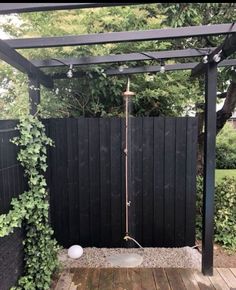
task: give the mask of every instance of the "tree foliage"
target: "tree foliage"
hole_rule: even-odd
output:
[[[131,30],[159,29],[170,25],[164,23],[166,16],[163,4],[146,4],[134,6],[100,8],[64,11],[26,13],[19,15],[22,22],[17,37],[27,37],[54,36]],[[107,65],[82,66],[75,68],[84,72],[84,77],[71,80],[58,80],[53,91],[42,89],[42,113],[44,117],[82,116],[100,116],[121,115],[123,111],[122,93],[126,88],[127,77],[106,77],[103,72],[110,67],[117,67],[122,64],[116,63]],[[182,115],[189,111],[189,106],[194,107],[194,103],[202,97],[202,88],[198,81],[189,82],[189,71],[161,74],[153,74],[153,81],[148,81],[149,74],[131,75],[131,89],[136,92],[134,109],[136,115]],[[23,55],[30,59],[58,58],[75,57],[94,55],[103,55],[134,52],[164,50],[173,48],[172,41],[148,41],[144,42],[126,43],[57,48],[19,50]],[[2,69],[2,85],[6,88],[6,92],[1,95],[2,105],[5,109],[1,113],[0,118],[13,117],[18,117],[20,111],[26,111],[28,107],[28,100],[25,93],[27,89],[27,79],[19,73],[12,77],[13,69],[4,65]],[[147,61],[127,63],[125,65],[132,66],[154,64],[159,64],[158,61],[147,60]],[[7,67],[9,72],[6,76],[4,71]],[[53,69],[45,69],[46,72],[52,72]],[[62,70],[58,68],[53,70],[58,72]],[[170,59],[165,62],[174,63]],[[18,106],[20,110],[13,110]],[[6,32],[10,30],[5,27]]]
[[[236,141],[236,131],[231,124],[226,124],[222,130],[217,137],[216,142],[216,167],[220,169],[235,169],[236,167],[236,145],[235,147]]]

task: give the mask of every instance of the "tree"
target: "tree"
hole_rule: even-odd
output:
[[[174,27],[192,25],[204,25],[208,24],[234,22],[236,10],[236,3],[183,3],[175,4],[167,3],[163,4],[167,15],[165,22]],[[221,92],[218,96],[225,99],[222,109],[217,112],[217,118],[216,129],[217,135],[221,130],[227,121],[232,115],[236,107],[236,72],[234,68],[220,70],[221,72],[218,78],[218,87]],[[220,37],[202,37],[196,41],[191,39],[178,41],[180,46],[201,47],[213,47],[218,45],[224,41],[224,38]],[[204,126],[204,110],[201,109],[197,114],[199,118],[198,151],[198,173],[203,174],[203,166],[204,134],[203,130]],[[202,108],[201,103],[198,107]],[[229,81],[229,85],[227,85],[227,81]]]
[[[18,28],[18,36],[23,37],[75,34],[108,32],[112,31],[152,29],[163,27],[162,23],[165,17],[161,12],[162,4],[150,4],[134,6],[101,8],[65,11],[29,13],[19,14],[22,24],[20,30]],[[123,115],[123,107],[122,93],[126,88],[127,77],[106,77],[103,72],[110,67],[116,67],[120,65],[116,63],[111,65],[105,65],[81,67],[77,69],[83,71],[85,75],[77,80],[56,81],[56,89],[52,92],[42,89],[42,105],[45,117],[74,116],[84,115],[88,116]],[[202,93],[197,79],[193,86],[189,82],[189,72],[184,71],[162,74],[153,74],[153,81],[148,81],[148,74],[131,76],[131,89],[137,93],[134,99],[134,114],[139,115],[150,115],[154,116],[163,115],[179,115],[186,114],[187,102],[194,104],[197,99],[201,99]],[[21,51],[27,58],[32,59],[89,55],[103,55],[113,53],[119,53],[154,50],[164,50],[172,47],[172,43],[168,41],[161,42],[155,41],[144,42],[112,44],[87,46],[43,49],[30,49]],[[12,91],[11,98],[16,101],[20,96],[24,94],[22,98],[25,102],[18,102],[26,111],[28,98],[22,90],[22,80],[9,82],[11,69],[9,69],[8,81],[7,85],[11,84]],[[8,110],[8,116],[15,113],[8,104],[4,103]],[[154,62],[151,60],[138,63],[141,65],[146,65]],[[127,66],[136,66],[138,62],[126,63]],[[8,97],[9,88],[4,95]],[[2,111],[2,117],[7,115]]]
[[[139,30],[170,27],[213,24],[218,23],[233,22],[236,8],[236,3],[160,3],[134,6],[97,8],[91,9],[29,13],[24,13],[19,16],[22,22],[21,26],[14,30],[12,26],[4,26],[5,30],[18,37],[23,37],[94,33],[130,30]],[[127,78],[123,77],[106,77],[104,71],[110,67],[119,67],[115,64],[91,66],[76,68],[84,72],[84,76],[76,80],[66,80],[56,82],[56,89],[52,92],[42,89],[42,103],[44,117],[103,116],[115,116],[123,114],[122,92],[125,90]],[[174,116],[188,114],[189,108],[199,108],[204,96],[204,82],[203,78],[189,81],[190,71],[181,72],[170,72],[163,74],[154,74],[154,81],[148,81],[148,74],[131,76],[131,89],[137,93],[134,99],[134,114],[139,115],[149,115],[153,116],[166,115]],[[22,53],[28,58],[32,59],[41,58],[98,55],[112,54],[156,50],[210,47],[219,45],[225,38],[221,36],[213,36],[164,41],[156,41],[114,44],[56,48],[23,50]],[[7,67],[7,76],[0,68],[0,77],[2,85],[7,90],[1,95],[0,105],[7,109],[1,112],[1,117],[10,116],[17,117],[20,112],[26,110],[28,100],[25,87],[21,84],[28,81],[20,74],[13,75],[14,83],[12,80],[12,69]],[[219,69],[218,88],[226,98],[223,108],[217,114],[217,133],[221,130],[235,108],[236,100],[236,90],[235,71],[230,69]],[[200,120],[199,133],[199,172],[202,172],[203,156],[203,117],[204,111],[195,109]],[[141,65],[151,64],[154,60],[138,62]],[[137,62],[125,64],[131,66],[136,66]],[[189,58],[182,61],[197,61]],[[174,63],[173,59],[165,62]],[[230,85],[226,84],[230,79]],[[52,71],[46,68],[47,72]],[[8,104],[9,99],[12,103]]]

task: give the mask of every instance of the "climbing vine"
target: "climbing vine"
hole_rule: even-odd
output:
[[[45,128],[41,121],[35,116],[28,116],[20,120],[18,127],[21,136],[13,138],[12,142],[21,148],[17,158],[25,170],[25,175],[28,179],[28,191],[23,192],[18,198],[14,198],[11,203],[12,209],[6,214],[0,215],[0,237],[3,237],[13,232],[14,228],[24,226],[26,234],[26,237],[23,243],[24,245],[25,267],[24,275],[19,279],[18,284],[14,289],[34,290],[35,289],[50,289],[51,275],[58,264],[57,257],[57,253],[58,247],[57,243],[53,237],[53,231],[50,226],[48,217],[49,207],[47,196],[46,181],[44,175],[48,166],[46,162],[47,157],[46,146],[53,146],[52,140],[45,135]]]

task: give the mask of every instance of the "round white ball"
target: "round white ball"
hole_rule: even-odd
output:
[[[68,250],[68,256],[73,259],[77,259],[81,257],[83,253],[83,248],[81,246],[77,245],[75,245],[71,246]]]

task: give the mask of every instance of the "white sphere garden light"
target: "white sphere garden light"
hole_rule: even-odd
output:
[[[77,259],[81,257],[83,253],[83,248],[81,246],[77,245],[75,245],[71,246],[68,250],[68,256],[73,259]]]

